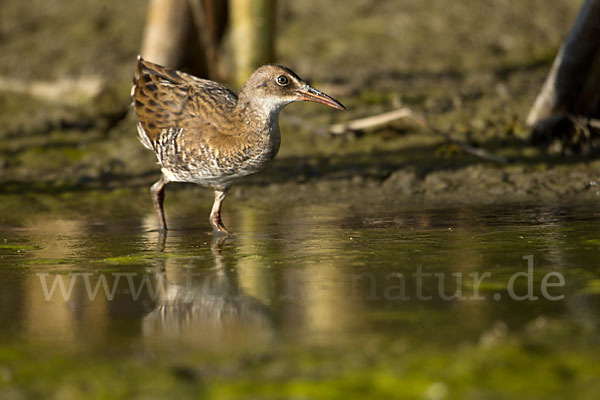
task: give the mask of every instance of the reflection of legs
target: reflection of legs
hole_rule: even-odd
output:
[[[157,214],[159,223],[159,230],[166,231],[167,227],[164,214],[163,206],[165,194],[164,191],[164,187],[169,181],[164,178],[166,177],[162,176],[157,182],[153,184],[151,188],[151,192],[153,204]]]
[[[157,244],[156,248],[157,252],[163,252],[165,248],[167,235],[167,231],[165,230],[159,230],[159,236],[158,234]]]
[[[222,233],[229,234],[228,230],[226,228],[222,222],[220,213],[222,204],[225,198],[227,192],[229,188],[220,189],[215,190],[215,198],[211,212],[210,217],[210,221],[214,231]]]
[[[211,250],[214,260],[214,268],[220,271],[225,271],[225,266],[221,252],[221,246],[231,237],[227,235],[214,235],[213,240],[211,246]]]

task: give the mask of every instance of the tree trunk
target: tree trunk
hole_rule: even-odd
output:
[[[196,75],[216,79],[221,78],[218,56],[218,49],[224,33],[227,19],[227,2],[222,0],[151,0],[148,7],[148,12],[141,52],[142,56],[150,61],[172,68],[186,70]]]
[[[232,32],[232,51],[233,67],[232,80],[240,86],[257,67],[274,60],[274,29],[276,0],[199,0],[150,0],[141,53],[147,60],[172,68],[186,70],[198,76],[221,80],[225,78],[219,58],[219,51],[229,16]]]
[[[275,14],[276,0],[230,0],[230,11],[231,33],[234,69],[232,78],[235,84],[241,86],[253,71],[260,65],[274,61],[274,36]]]
[[[586,0],[576,19],[575,23],[557,56],[549,74],[527,118],[528,125],[545,130],[550,129],[554,125],[553,121],[557,122],[568,116],[595,118],[600,115],[600,0]]]
[[[203,51],[209,78],[215,80],[220,80],[224,79],[224,72],[221,64],[219,60],[219,50],[225,31],[227,25],[228,11],[228,0],[188,0],[192,13],[194,21],[194,27]],[[188,49],[188,51],[193,51],[193,49]]]

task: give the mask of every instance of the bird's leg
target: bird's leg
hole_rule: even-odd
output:
[[[215,231],[221,233],[228,234],[230,233],[226,228],[222,222],[220,213],[222,204],[225,198],[227,192],[229,188],[219,189],[215,190],[215,198],[211,212],[210,217],[210,222],[214,230]]]
[[[154,207],[158,217],[160,231],[166,231],[167,227],[164,214],[163,205],[165,195],[164,190],[164,186],[169,182],[162,175],[159,180],[152,185],[151,190],[152,199]]]

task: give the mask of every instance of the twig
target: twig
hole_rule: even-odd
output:
[[[598,119],[587,117],[575,115],[576,114],[567,113],[566,116],[570,121],[584,129],[592,128],[595,129],[600,129],[600,119]]]
[[[443,137],[448,142],[459,148],[463,151],[470,154],[483,159],[500,163],[505,164],[508,162],[506,158],[490,154],[482,149],[476,148],[466,143],[452,138],[449,134],[434,127],[422,116],[409,110],[411,113],[411,118],[425,128],[438,135]]]
[[[413,120],[423,127],[438,135],[443,137],[446,141],[454,145],[463,151],[470,154],[483,159],[504,164],[508,161],[503,157],[492,155],[481,149],[477,148],[458,140],[452,138],[449,134],[434,127],[421,115],[404,106],[403,108],[381,114],[333,125],[329,128],[329,132],[334,135],[339,135],[349,131],[355,131],[368,129],[383,126],[400,119],[409,118]]]
[[[349,131],[358,131],[376,127],[386,125],[396,120],[413,117],[413,114],[411,110],[407,108],[402,108],[392,111],[347,122],[333,125],[329,128],[329,132],[334,135],[339,135]]]
[[[406,107],[404,107],[393,111],[333,125],[326,129],[310,123],[301,118],[290,116],[286,118],[287,122],[295,126],[299,126],[320,136],[335,135],[340,135],[348,132],[366,130],[388,125],[392,122],[402,119],[409,118],[413,120],[423,127],[438,135],[443,137],[447,142],[457,147],[461,150],[467,153],[486,160],[506,164],[507,160],[503,157],[492,155],[483,150],[453,138],[448,134],[434,127],[421,115]]]
[[[102,90],[104,83],[100,77],[95,76],[91,76],[68,79],[60,79],[56,81],[30,81],[0,76],[0,91],[8,91],[25,94],[46,100],[55,101],[63,103],[78,103],[85,99],[90,99],[96,97]]]

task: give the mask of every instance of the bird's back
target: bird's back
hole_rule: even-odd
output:
[[[194,182],[210,186],[217,186],[244,175],[258,171],[274,156],[279,145],[278,140],[267,148],[262,148],[263,143],[244,134],[249,126],[237,124],[234,115],[238,99],[232,91],[219,83],[199,78],[152,63],[138,58],[136,73],[132,90],[133,105],[138,121],[138,133],[144,146],[154,151],[165,175],[172,181]]]
[[[237,102],[237,97],[231,90],[216,82],[199,78],[152,63],[138,57],[137,67],[132,90],[133,105],[136,115],[148,142],[155,144],[165,130],[180,129],[194,130],[201,134],[203,132],[210,135],[211,131],[218,130],[226,131],[227,116],[233,111]]]

